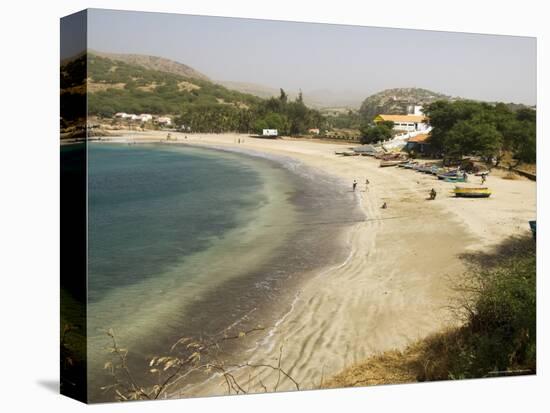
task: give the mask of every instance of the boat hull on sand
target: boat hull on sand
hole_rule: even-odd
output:
[[[400,161],[381,161],[379,166],[382,167],[391,167],[396,166],[407,162],[402,160]]]
[[[453,191],[456,197],[469,198],[487,198],[491,195],[491,191],[486,187],[457,187]]]

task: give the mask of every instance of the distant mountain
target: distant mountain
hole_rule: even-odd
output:
[[[218,80],[216,82],[229,89],[249,94],[265,99],[276,97],[280,95],[280,89],[254,83],[243,82],[233,81],[228,81]],[[291,97],[292,92],[286,93]]]
[[[360,114],[365,118],[370,120],[380,113],[389,114],[407,114],[408,107],[412,105],[426,105],[438,100],[445,100],[450,101],[460,99],[436,92],[420,88],[397,88],[393,89],[387,89],[368,97],[363,101],[359,110]]]
[[[302,90],[303,98],[306,105],[316,109],[339,108],[346,108],[353,109],[358,108],[363,98],[354,91],[335,92],[327,89],[320,89],[318,90]],[[266,99],[273,97],[278,97],[281,89],[255,83],[228,81],[218,81],[216,82],[232,90],[250,94]],[[300,91],[284,89],[290,99],[293,100],[297,98]]]
[[[140,66],[146,69],[169,73],[189,78],[205,80],[210,80],[207,76],[187,65],[165,58],[154,56],[135,54],[109,53],[92,50],[88,50],[88,56],[95,56],[123,62],[131,65]]]

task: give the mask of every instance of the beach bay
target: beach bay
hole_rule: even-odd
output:
[[[466,269],[462,255],[478,251],[488,251],[510,237],[529,234],[528,220],[536,216],[536,183],[525,179],[505,180],[497,171],[487,181],[495,195],[485,202],[454,198],[449,193],[453,186],[410,171],[394,168],[379,168],[376,160],[363,157],[336,157],[334,152],[343,148],[342,144],[322,143],[311,140],[288,139],[268,140],[233,134],[174,134],[179,140],[175,143],[287,157],[336,177],[351,190],[351,183],[355,179],[359,182],[358,194],[367,219],[350,227],[343,242],[347,244],[348,255],[342,263],[319,271],[296,288],[296,297],[291,306],[280,310],[281,318],[257,342],[253,352],[241,355],[248,360],[272,362],[278,359],[282,348],[282,364],[303,389],[320,387],[322,380],[370,356],[389,350],[401,350],[413,342],[457,323],[448,305],[453,298],[452,284]],[[224,394],[223,384],[212,381],[206,385],[184,390],[186,395]],[[162,140],[166,134],[153,132],[141,133],[130,132],[122,138],[138,142]],[[434,186],[440,195],[436,202],[427,202],[428,191]],[[264,383],[274,379],[267,369],[258,376]],[[293,390],[293,383],[283,380],[278,389]],[[364,184],[366,178],[370,183],[367,190]],[[385,201],[388,209],[380,208]]]

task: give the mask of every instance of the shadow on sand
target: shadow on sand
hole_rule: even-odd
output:
[[[536,243],[532,236],[527,235],[523,236],[513,236],[508,238],[494,247],[479,251],[461,254],[459,257],[464,260],[467,264],[477,266],[484,269],[489,269],[510,258],[536,252]]]

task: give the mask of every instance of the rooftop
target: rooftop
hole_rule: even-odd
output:
[[[408,139],[408,142],[411,143],[426,143],[426,142],[429,138],[429,134],[420,134],[418,135],[417,135]]]
[[[426,121],[427,117],[420,115],[394,115],[380,114],[375,118],[375,122],[378,121],[383,121],[404,122],[422,122]]]

